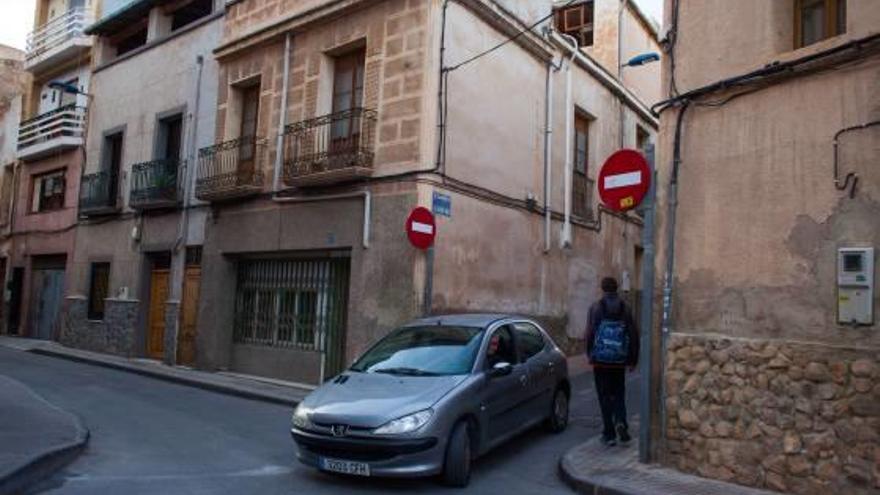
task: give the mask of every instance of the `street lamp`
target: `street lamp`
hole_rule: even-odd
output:
[[[655,52],[649,52],[647,53],[641,54],[634,57],[625,63],[620,66],[623,67],[633,67],[645,65],[649,63],[656,62],[660,60],[660,55]]]

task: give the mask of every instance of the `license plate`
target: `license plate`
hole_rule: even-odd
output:
[[[352,475],[363,476],[370,476],[370,469],[367,463],[324,458],[320,458],[320,465],[321,469],[328,471]]]

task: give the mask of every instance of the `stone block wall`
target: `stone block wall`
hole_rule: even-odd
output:
[[[139,300],[107,299],[105,305],[105,315],[103,320],[89,320],[87,311],[88,305],[87,298],[78,296],[67,297],[65,301],[63,322],[58,342],[70,347],[91,351],[113,354],[128,357],[132,357],[138,355],[137,336],[137,326],[139,307]]]
[[[670,338],[666,358],[666,437],[663,448],[664,462],[683,471],[742,484],[798,494],[876,494],[880,488],[880,368],[877,349],[841,347],[790,341],[775,341],[675,334]]]
[[[176,364],[177,360],[177,348],[181,305],[179,301],[166,301],[165,306],[165,329],[163,337],[164,341],[163,348],[164,355],[163,360],[166,364]]]

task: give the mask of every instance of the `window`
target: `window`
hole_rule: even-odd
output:
[[[181,154],[182,138],[182,125],[183,117],[180,113],[171,117],[166,118],[159,120],[158,133],[158,145],[157,154],[159,159],[179,160]]]
[[[363,97],[365,66],[365,51],[363,49],[338,57],[334,60],[334,77],[332,103],[332,110],[334,114],[360,108],[363,106]],[[342,118],[334,120],[331,130],[332,140],[332,147],[353,147],[357,145],[360,132],[360,127],[357,122],[358,114],[352,112],[348,118]]]
[[[145,22],[144,25],[139,28],[135,31],[119,39],[113,43],[116,49],[116,56],[121,56],[134,50],[146,44],[148,31]]]
[[[795,0],[795,48],[799,48],[842,34],[846,32],[846,0]]]
[[[33,177],[32,212],[36,213],[63,209],[65,200],[65,188],[66,184],[65,180],[66,170],[60,170]]]
[[[643,153],[651,142],[650,134],[640,125],[636,125],[636,142],[638,150],[643,151]]]
[[[383,373],[406,376],[441,376],[470,374],[482,340],[483,332],[481,328],[435,325],[418,327],[404,327],[396,330],[382,339],[366,353],[351,367],[352,371],[367,373]]]
[[[495,331],[490,338],[487,345],[486,356],[486,369],[490,369],[499,363],[506,362],[506,363],[515,364],[517,360],[513,337],[510,326],[503,326]]]
[[[545,346],[544,338],[540,330],[528,323],[518,323],[514,325],[517,342],[517,346],[522,362],[526,361],[533,356],[541,352]]]
[[[244,260],[239,262],[234,325],[234,341],[238,343],[313,350],[320,350],[339,337],[345,308],[344,294],[347,290],[347,260],[341,259],[327,260]]]
[[[91,270],[88,307],[88,318],[94,320],[103,320],[105,311],[105,301],[109,294],[109,285],[110,263],[105,262],[91,263]]]
[[[587,47],[593,45],[593,34],[594,30],[593,25],[594,17],[593,13],[594,7],[593,0],[583,2],[579,4],[558,9],[555,13],[556,29],[561,33],[572,36],[577,40],[579,47]]]
[[[77,102],[77,95],[66,91],[60,91],[60,107],[64,107],[70,105],[75,105]],[[65,84],[75,88],[79,88],[79,78],[75,78],[64,82]]]
[[[197,20],[205,17],[211,14],[212,8],[213,0],[193,0],[182,7],[174,11],[171,15],[171,30],[175,31]]]
[[[241,107],[240,135],[242,143],[239,149],[239,159],[244,165],[252,164],[255,158],[255,144],[253,141],[257,134],[260,102],[260,84],[258,83],[240,89]]]
[[[575,122],[573,150],[574,168],[572,189],[573,211],[574,215],[584,219],[592,218],[592,197],[593,181],[589,179],[589,132],[590,120],[580,115],[575,115]]]

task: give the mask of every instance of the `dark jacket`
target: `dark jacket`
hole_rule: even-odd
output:
[[[603,311],[601,301],[605,300],[605,307],[612,317],[619,314],[621,309],[623,310],[623,319],[628,330],[629,334],[629,348],[626,366],[636,366],[638,363],[640,344],[639,339],[639,330],[628,305],[623,302],[617,294],[608,294],[606,293],[601,300],[593,304],[590,309],[586,331],[586,338],[587,354],[588,360],[591,355],[595,336],[599,324],[603,318]],[[613,365],[595,364],[591,362],[594,366],[613,367],[621,367],[618,365]]]

